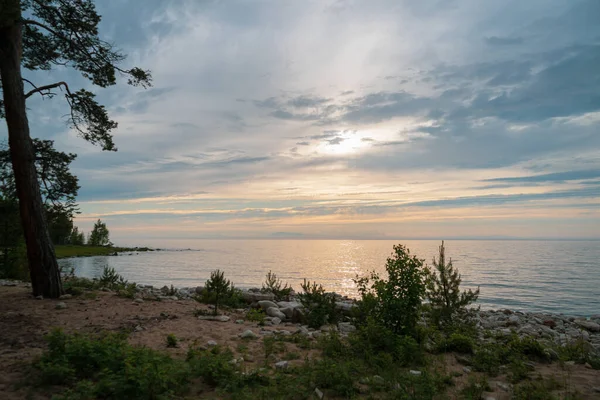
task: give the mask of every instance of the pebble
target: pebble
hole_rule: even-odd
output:
[[[259,337],[257,334],[256,334],[251,330],[247,330],[245,331],[238,336],[243,339],[255,339]]]
[[[135,298],[133,301],[136,303],[144,303],[144,300],[141,298]]]
[[[216,341],[212,340],[209,340],[207,343],[208,346],[210,347],[214,347],[218,345]]]
[[[470,367],[466,366],[464,368],[463,366],[463,371],[466,373],[471,373],[472,371],[472,369]]]
[[[71,299],[72,297],[72,295],[70,294],[65,294],[63,295],[62,295],[58,298],[62,300]]]
[[[275,363],[275,368],[278,369],[287,369],[289,365],[289,362],[287,361],[282,361]]]
[[[37,296],[34,298],[37,300],[42,300],[45,298],[41,295]]]
[[[408,372],[412,375],[416,376],[420,376],[422,373],[421,371],[415,370],[411,370]]]
[[[63,302],[58,302],[57,304],[56,302],[55,309],[59,310],[66,309],[67,307],[67,305]]]
[[[244,320],[243,319],[239,319],[234,322],[237,324],[243,324],[244,322]]]
[[[324,395],[322,391],[317,388],[316,387],[314,392],[316,397],[321,400],[322,398],[323,400]]]
[[[500,382],[496,382],[496,386],[506,392],[509,392],[511,390],[511,386],[505,383]]]

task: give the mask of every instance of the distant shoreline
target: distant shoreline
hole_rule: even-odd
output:
[[[59,245],[55,246],[56,259],[102,256],[111,256],[119,254],[117,253],[130,252],[146,252],[161,251],[161,249],[154,249],[147,247],[121,247],[74,245]]]

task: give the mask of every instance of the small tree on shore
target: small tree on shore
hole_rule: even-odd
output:
[[[230,295],[234,289],[234,288],[230,280],[226,279],[223,272],[219,270],[211,272],[210,278],[206,281],[205,290],[206,294],[210,296],[210,300],[214,303],[214,315],[218,315],[218,308],[221,300]]]
[[[416,326],[420,313],[422,301],[425,296],[428,272],[423,260],[411,255],[409,249],[402,245],[395,245],[393,254],[387,259],[386,268],[388,279],[383,279],[374,271],[369,277],[357,278],[356,282],[361,298],[358,305],[360,310],[367,313],[377,321],[395,333],[402,335],[414,335]]]
[[[95,246],[107,246],[111,244],[109,238],[109,231],[104,223],[99,219],[95,224],[93,229],[89,237],[88,241],[88,245]]]
[[[460,287],[462,280],[458,270],[453,267],[451,258],[446,262],[444,242],[442,240],[437,261],[434,256],[433,265],[435,269],[430,275],[427,287],[427,297],[430,303],[430,313],[432,321],[439,327],[443,328],[447,327],[453,323],[453,318],[465,310],[467,306],[476,301],[479,295],[479,287],[475,291],[469,290],[461,292]]]

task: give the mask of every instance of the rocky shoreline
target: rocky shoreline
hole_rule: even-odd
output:
[[[531,337],[550,344],[565,345],[578,341],[589,345],[589,349],[600,354],[600,314],[585,318],[560,314],[514,311],[506,309],[496,310],[482,310],[472,309],[470,316],[478,329],[481,340],[491,340],[490,337],[500,337],[515,334],[521,337]],[[249,308],[260,308],[266,313],[265,325],[270,326],[276,325],[297,326],[300,333],[316,338],[321,332],[333,330],[346,334],[357,329],[349,322],[342,322],[335,326],[325,326],[318,330],[311,329],[301,324],[303,317],[303,307],[293,292],[286,301],[276,301],[273,293],[265,293],[257,288],[241,290],[242,297]],[[167,287],[157,288],[151,285],[137,285],[134,302],[170,300],[192,300],[204,290],[204,286],[179,288]],[[356,304],[354,299],[335,294],[337,307],[343,315],[348,315]],[[28,286],[28,283],[10,280],[0,280],[0,286]],[[210,316],[199,316],[199,318],[227,322],[230,318],[226,315],[214,317]]]
[[[600,353],[600,314],[587,318],[560,314],[514,311],[506,309],[496,310],[479,310],[473,309],[470,316],[473,320],[480,333],[480,339],[486,340],[485,336],[508,336],[514,334],[524,337],[531,337],[550,344],[566,345],[578,341],[589,344],[596,352]],[[242,296],[249,307],[260,308],[266,313],[266,324],[271,325],[277,325],[281,323],[287,323],[298,324],[304,333],[311,336],[318,336],[315,331],[299,325],[303,316],[302,307],[296,295],[292,294],[287,301],[275,301],[273,293],[263,293],[259,288],[242,289]],[[175,294],[170,297],[165,296],[171,289],[166,286],[160,289],[149,285],[139,285],[139,298],[149,297],[180,299],[191,299],[202,292],[205,288],[201,286],[175,289]],[[348,315],[355,304],[355,300],[335,293],[337,307],[344,314]],[[324,327],[320,330],[338,329],[340,333],[345,334],[356,329],[350,322],[342,322],[336,327]]]

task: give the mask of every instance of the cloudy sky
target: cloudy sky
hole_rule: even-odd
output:
[[[109,89],[94,89],[120,126],[114,133],[118,153],[103,152],[80,139],[64,125],[65,104],[59,99],[29,101],[32,136],[55,139],[57,148],[80,154],[72,169],[81,179],[79,226],[87,230],[97,217],[107,222],[114,241],[142,243],[153,238],[288,237],[335,238],[436,238],[483,237],[564,238],[600,237],[600,1],[594,0],[420,0],[202,0],[97,0],[102,19],[101,34],[129,55],[126,64],[151,69],[155,86],[147,91],[122,84]],[[74,72],[58,71],[34,76],[42,84],[60,78],[86,88],[90,85]]]

